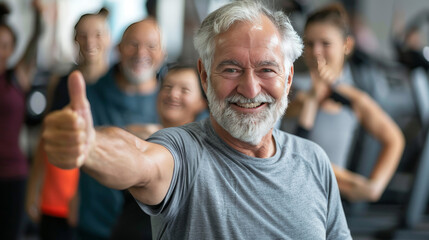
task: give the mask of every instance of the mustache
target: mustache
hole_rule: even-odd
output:
[[[233,95],[226,98],[225,101],[228,103],[243,103],[241,104],[248,103],[274,103],[275,101],[274,97],[273,97],[266,93],[259,93],[256,97],[252,98],[248,98],[243,96],[244,95],[238,94],[237,93]]]
[[[147,57],[140,58],[138,57],[133,57],[135,58],[131,58],[130,61],[133,64],[141,64],[148,65],[152,66],[153,62],[151,58]]]

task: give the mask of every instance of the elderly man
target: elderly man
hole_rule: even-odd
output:
[[[106,186],[119,189],[129,189],[144,211],[154,216],[154,235],[159,239],[351,239],[345,219],[335,178],[326,154],[315,144],[272,128],[287,108],[287,97],[292,81],[294,60],[302,53],[302,43],[285,15],[280,12],[273,13],[258,3],[247,1],[238,1],[224,6],[211,14],[205,19],[195,38],[195,44],[201,58],[198,66],[204,89],[207,94],[211,113],[210,119],[180,127],[161,130],[145,141],[117,128],[110,127],[95,130],[91,124],[92,118],[81,77],[76,73],[69,78],[71,101],[70,107],[46,117],[44,135],[46,142],[45,147],[52,163],[63,168],[81,167],[89,174]]]

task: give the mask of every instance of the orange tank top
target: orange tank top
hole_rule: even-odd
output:
[[[69,205],[70,201],[75,194],[77,190],[79,175],[79,169],[64,170],[57,167],[48,162],[46,154],[44,158],[45,170],[45,177],[42,191],[41,208],[42,213],[51,216],[67,218],[69,211]]]

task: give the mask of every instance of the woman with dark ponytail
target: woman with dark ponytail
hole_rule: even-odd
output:
[[[309,74],[311,78],[311,85],[310,89],[298,92],[291,103],[284,121],[283,128],[290,126],[285,120],[294,118],[298,123],[296,134],[318,143],[326,152],[330,159],[339,187],[341,195],[346,199],[352,202],[361,201],[376,202],[381,197],[393,175],[401,158],[404,146],[404,137],[399,127],[390,117],[370,96],[353,85],[357,80],[345,73],[345,66],[348,56],[353,52],[354,40],[351,35],[347,13],[343,6],[339,3],[333,3],[315,11],[308,16],[304,29],[304,59],[309,69]],[[377,140],[382,146],[370,176],[363,176],[348,169],[348,164],[358,127],[360,127]]]
[[[41,7],[39,1],[36,0],[32,2],[35,10],[35,28],[26,50],[23,56],[14,67],[8,69],[8,62],[14,51],[17,44],[17,38],[13,30],[6,22],[6,17],[10,12],[8,7],[3,3],[0,4],[0,117],[0,184],[0,191],[2,195],[0,199],[0,239],[19,239],[23,225],[25,189],[28,170],[28,162],[26,157],[20,149],[19,140],[20,131],[24,123],[25,111],[26,111],[25,100],[26,93],[30,90],[34,76],[36,72],[36,63],[37,41],[40,31],[40,15]]]

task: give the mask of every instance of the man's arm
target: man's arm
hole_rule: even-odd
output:
[[[90,153],[83,166],[83,170],[107,187],[118,189],[129,189],[133,196],[145,204],[154,205],[158,204],[164,199],[170,184],[173,172],[173,168],[174,164],[172,155],[167,149],[160,145],[144,141],[140,138],[128,132],[116,127],[107,127],[96,130],[96,137],[95,144]]]
[[[125,130],[126,130],[138,137],[142,139],[146,139],[156,132],[162,129],[162,126],[159,124],[133,124],[125,126]]]
[[[81,72],[75,71],[69,77],[69,85],[70,105],[61,110],[49,114],[44,121],[43,139],[45,144],[44,146],[50,162],[56,166],[65,169],[80,167],[102,184],[114,189],[129,189],[133,196],[145,204],[154,205],[160,203],[165,197],[172,178],[174,163],[171,153],[165,148],[159,145],[147,142],[119,128],[113,127],[101,128],[97,130],[93,127],[90,106],[86,97],[85,84]]]

